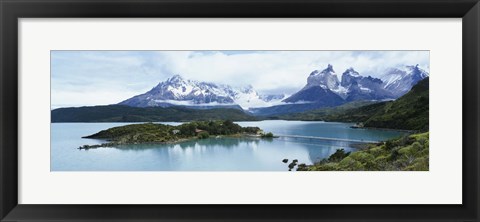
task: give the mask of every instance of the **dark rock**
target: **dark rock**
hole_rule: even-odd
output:
[[[293,162],[288,165],[289,169],[289,171],[295,167],[297,165],[296,162]]]

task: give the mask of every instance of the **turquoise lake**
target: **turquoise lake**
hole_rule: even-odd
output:
[[[133,124],[131,123],[51,123],[51,171],[288,171],[288,164],[282,163],[282,159],[298,159],[298,163],[312,164],[330,156],[338,149],[344,149],[348,151],[356,151],[352,146],[352,142],[301,138],[290,138],[284,137],[271,139],[243,138],[211,138],[203,140],[196,140],[175,144],[135,145],[127,145],[109,148],[103,148],[84,150],[76,149],[82,145],[104,144],[104,140],[84,139],[80,138],[111,127]],[[351,129],[352,123],[317,122],[272,120],[270,121],[248,122],[236,122],[242,126],[257,126],[267,132],[271,132],[275,134],[309,136],[370,141],[380,141],[401,136],[404,132],[367,129]],[[182,123],[165,123],[163,124],[178,125]]]

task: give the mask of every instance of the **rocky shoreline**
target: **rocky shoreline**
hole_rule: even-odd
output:
[[[196,140],[201,140],[200,138],[196,137],[193,137],[189,138],[183,138],[175,140],[162,142],[146,142],[142,143],[137,142],[133,143],[117,142],[109,142],[100,144],[88,145],[83,145],[78,147],[77,149],[82,150],[86,150],[100,148],[106,148],[124,145],[142,145],[163,144],[176,144],[189,141]],[[209,137],[214,138],[248,138],[259,139],[266,138],[255,134],[233,134],[231,135],[213,135]]]

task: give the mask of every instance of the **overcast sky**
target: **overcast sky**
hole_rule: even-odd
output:
[[[238,87],[252,85],[260,94],[271,94],[294,93],[303,87],[309,74],[314,70],[323,70],[331,63],[339,78],[346,69],[352,67],[362,75],[367,76],[380,77],[387,68],[409,65],[417,65],[429,73],[429,51],[423,51],[51,51],[51,69],[52,109],[64,107],[114,104],[147,91],[173,75],[178,74],[188,79],[210,82],[227,84]]]

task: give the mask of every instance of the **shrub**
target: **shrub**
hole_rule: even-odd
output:
[[[401,148],[398,150],[398,154],[405,155],[412,155],[414,152],[412,148],[412,146],[408,146],[406,147]]]
[[[326,164],[316,165],[312,168],[307,170],[320,171],[332,171],[343,170],[338,167],[338,163],[324,163]]]
[[[379,147],[374,147],[369,149],[368,152],[373,155],[375,156],[379,156],[384,154],[386,153],[384,149],[384,146],[377,146]]]
[[[355,152],[350,155],[350,158],[352,158],[360,162],[366,163],[364,162],[372,161],[374,158],[374,156],[365,152],[361,151],[357,151],[359,152]]]
[[[270,132],[265,134],[264,134],[260,137],[265,138],[273,138],[273,134]]]
[[[388,159],[390,161],[395,161],[400,155],[401,154],[397,151],[399,150],[393,150],[390,155]]]
[[[355,171],[370,170],[393,171],[403,170],[416,171],[429,171],[429,132],[425,133],[417,134],[406,136],[388,141],[384,144],[377,144],[369,146],[364,149],[350,153],[346,153],[344,149],[339,149],[327,158],[320,161],[311,166],[306,166],[302,165],[298,170],[318,171]]]
[[[200,132],[197,137],[200,139],[206,139],[210,137],[208,136],[210,136],[208,132]]]
[[[385,142],[385,146],[386,150],[390,150],[394,148],[395,145],[394,144],[392,140],[389,140]]]
[[[335,153],[331,155],[328,159],[328,161],[333,162],[338,162],[342,160],[349,155],[350,155],[350,152],[348,152],[346,153],[344,149],[337,149]]]
[[[423,146],[418,142],[414,142],[412,145],[412,150],[415,154],[416,153],[420,152],[423,148]]]
[[[358,161],[350,157],[347,157],[338,163],[339,168],[343,170],[351,171],[360,170],[364,170],[364,166]]]

